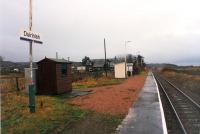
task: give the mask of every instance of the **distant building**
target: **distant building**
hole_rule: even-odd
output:
[[[93,64],[93,70],[104,70],[105,63],[105,59],[94,59],[92,60]],[[107,70],[112,70],[114,68],[114,64],[113,60],[109,59],[107,59]]]
[[[115,79],[116,78],[126,78],[125,67],[125,62],[121,62],[123,63],[116,63],[114,66]],[[130,76],[134,75],[133,74],[133,63],[127,63],[126,66],[127,75]]]
[[[13,71],[14,72],[19,72],[19,69],[18,68],[14,68]]]
[[[92,60],[93,64],[93,70],[103,70],[104,68],[105,60],[103,59],[94,59]]]
[[[70,61],[64,59],[60,59],[44,58],[44,59],[38,62],[37,63],[38,67],[37,74],[37,93],[40,94],[59,94],[72,91],[72,83],[71,62],[68,62]]]
[[[78,72],[85,72],[86,71],[86,67],[84,66],[78,66],[77,69]]]
[[[80,62],[72,62],[72,72],[76,72],[78,69],[76,69],[80,66],[82,66],[82,63]]]

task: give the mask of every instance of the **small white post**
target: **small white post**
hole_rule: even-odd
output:
[[[58,59],[58,52],[56,52],[56,59]]]

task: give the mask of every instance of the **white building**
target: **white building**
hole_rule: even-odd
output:
[[[77,70],[81,72],[85,72],[86,71],[86,67],[84,66],[79,66],[78,65]]]
[[[14,68],[13,71],[15,72],[19,72],[19,69],[18,68]]]
[[[114,65],[115,78],[126,78],[125,69],[125,62],[121,62],[123,63],[118,63]],[[132,75],[133,69],[133,63],[127,63],[126,66],[127,75],[129,71],[131,76]]]

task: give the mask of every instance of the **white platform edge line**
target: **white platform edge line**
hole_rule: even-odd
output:
[[[158,93],[158,97],[160,105],[161,114],[162,120],[163,130],[163,134],[168,134],[166,123],[165,116],[164,117],[164,112],[161,99],[160,96],[160,94],[157,83],[154,76],[152,72],[151,73],[152,75],[156,84],[156,88]]]

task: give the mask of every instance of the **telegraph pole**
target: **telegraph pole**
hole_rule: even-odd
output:
[[[107,78],[107,65],[106,52],[106,48],[105,37],[104,39],[104,47],[105,59],[105,64],[104,68],[106,75]]]

